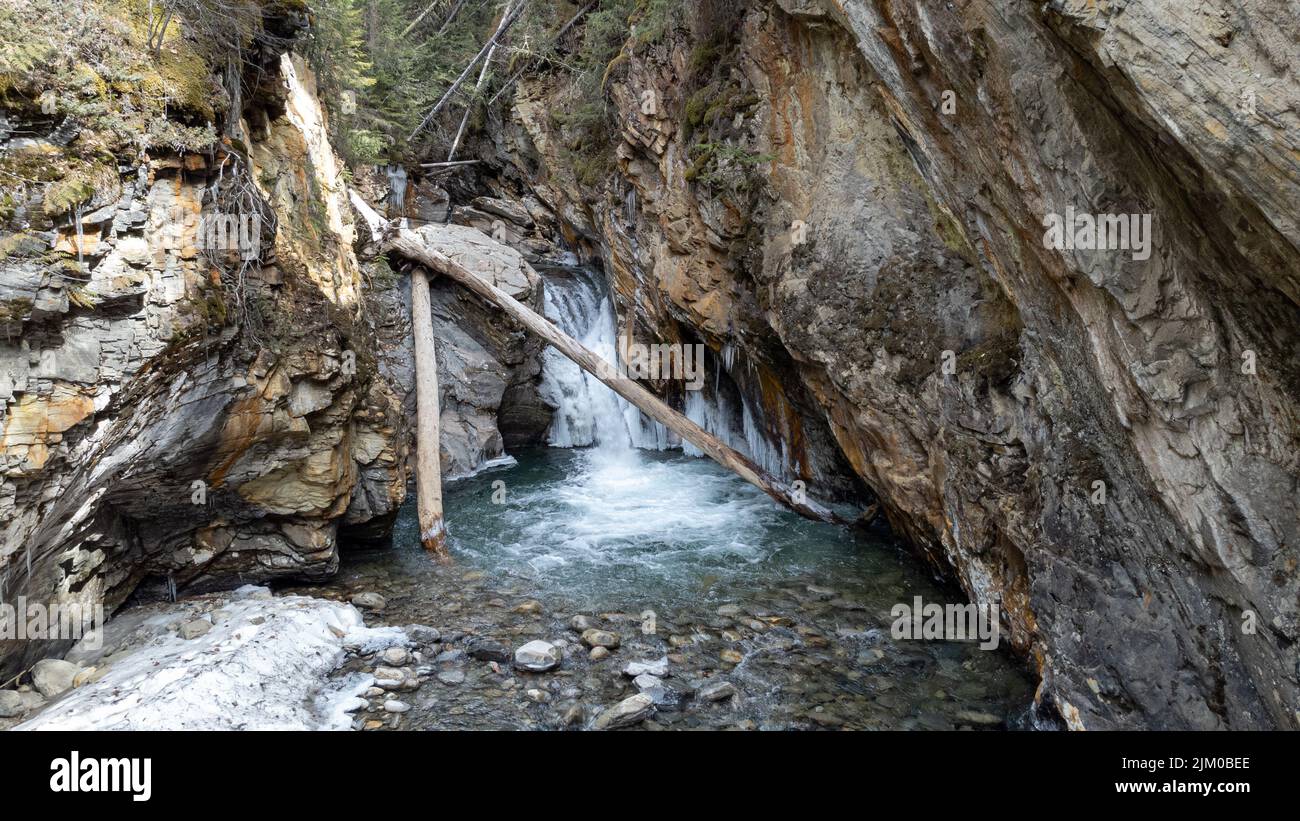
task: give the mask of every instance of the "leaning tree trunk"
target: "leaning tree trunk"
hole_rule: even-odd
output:
[[[418,517],[421,541],[425,549],[441,554],[446,554],[446,533],[443,518],[440,469],[440,436],[439,427],[440,407],[428,277],[425,269],[417,267],[411,271],[411,311],[415,352],[417,408],[417,457],[416,468]]]
[[[749,459],[725,444],[685,416],[675,410],[595,353],[561,331],[544,318],[480,277],[437,251],[429,248],[410,231],[402,229],[388,242],[388,246],[410,259],[425,265],[462,285],[503,310],[526,328],[539,336],[635,406],[780,503],[809,518],[825,521],[841,521],[833,513],[806,499],[797,498],[785,484],[765,473]]]

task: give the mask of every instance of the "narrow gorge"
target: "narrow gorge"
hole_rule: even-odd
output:
[[[648,729],[1300,729],[1300,233],[1300,13],[1293,4],[1256,0],[1151,3],[1134,0],[318,0],[0,0],[0,728]],[[398,231],[499,289],[625,373],[792,494],[797,513],[734,475],[469,289],[392,247]],[[438,442],[419,438],[411,279],[427,276],[436,356]],[[421,549],[414,476],[419,447],[437,447],[449,554],[442,561]],[[951,635],[952,612],[979,614],[980,634]],[[921,630],[924,603],[950,614],[935,636]],[[56,630],[60,608],[92,632]]]

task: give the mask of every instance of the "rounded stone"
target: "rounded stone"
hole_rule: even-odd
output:
[[[539,640],[533,640],[518,648],[514,654],[514,665],[517,669],[530,672],[540,673],[552,670],[560,665],[562,658],[561,651],[553,645],[547,642]]]
[[[587,647],[603,647],[609,649],[615,649],[620,646],[621,640],[617,634],[607,631],[592,628],[584,631],[581,635],[581,640]]]

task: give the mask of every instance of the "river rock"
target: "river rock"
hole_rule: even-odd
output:
[[[511,657],[510,651],[501,643],[492,639],[484,638],[475,638],[466,643],[466,651],[471,658],[482,661],[508,662]]]
[[[437,675],[438,680],[445,685],[457,685],[463,683],[465,679],[465,674],[463,670],[457,669],[440,671]]]
[[[696,697],[701,701],[716,702],[728,699],[736,695],[737,691],[734,685],[728,681],[723,680],[708,683],[699,687],[696,692]]]
[[[662,678],[669,675],[669,659],[665,657],[655,661],[636,661],[630,662],[623,668],[623,675],[634,678],[646,674]]]
[[[405,668],[399,668],[384,666],[379,666],[374,669],[375,685],[385,689],[395,689],[401,687],[406,681],[408,676]]]
[[[396,714],[405,713],[411,709],[410,705],[399,700],[389,699],[384,702],[383,707],[385,712]]]
[[[569,629],[575,632],[581,633],[594,627],[596,623],[588,616],[580,614],[572,617],[569,622]]]
[[[742,662],[744,658],[742,653],[733,649],[724,649],[719,655],[720,659],[724,662],[731,664],[738,664]]]
[[[581,635],[581,640],[587,647],[603,647],[611,650],[616,649],[620,646],[621,640],[617,634],[608,631],[592,628],[584,631]]]
[[[815,585],[807,585],[805,589],[815,599],[824,601],[828,601],[838,596],[835,590]]]
[[[1003,723],[1003,719],[998,716],[985,712],[966,710],[962,710],[955,713],[955,718],[960,722],[989,726],[998,725]]]
[[[410,654],[405,648],[399,647],[391,647],[382,651],[380,655],[381,660],[387,665],[398,667],[407,663],[411,658]]]
[[[554,669],[560,665],[562,658],[560,650],[550,643],[539,640],[533,640],[516,649],[514,656],[514,664],[517,669],[532,672],[545,672]]]
[[[538,601],[534,600],[530,600],[522,603],[513,608],[512,612],[522,615],[535,615],[543,612],[543,605]]]
[[[0,690],[0,718],[11,718],[21,716],[26,710],[26,705],[19,693],[13,690]]]
[[[59,659],[44,659],[33,666],[31,673],[33,687],[45,698],[52,698],[72,688],[75,677],[80,670],[79,666],[70,662]]]
[[[435,628],[429,626],[417,624],[410,624],[405,627],[405,631],[412,640],[419,644],[429,645],[441,642],[441,632]]]
[[[641,674],[634,679],[634,684],[641,694],[650,696],[657,708],[668,710],[677,710],[688,695],[667,684],[661,678],[648,674]]]
[[[632,726],[643,721],[653,714],[655,707],[653,699],[650,695],[640,693],[624,700],[601,713],[594,722],[593,729],[600,730],[608,730]]]
[[[351,603],[355,606],[362,609],[377,611],[383,611],[387,606],[387,601],[381,594],[366,591],[355,594],[351,599]]]
[[[606,647],[598,646],[591,649],[588,657],[593,661],[599,661],[605,659],[610,655],[610,651]]]

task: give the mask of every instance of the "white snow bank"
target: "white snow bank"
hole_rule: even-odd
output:
[[[267,589],[247,585],[225,596],[205,599],[206,611],[192,601],[140,608],[110,622],[104,630],[104,650],[96,652],[77,646],[68,658],[106,671],[100,679],[70,692],[15,729],[106,730],[348,729],[351,724],[346,711],[358,707],[357,695],[372,684],[372,676],[354,674],[331,680],[327,676],[343,662],[346,648],[369,652],[409,641],[400,627],[367,628],[353,605],[300,596],[272,597]],[[206,634],[186,641],[171,629],[196,618],[210,619],[213,625]]]

